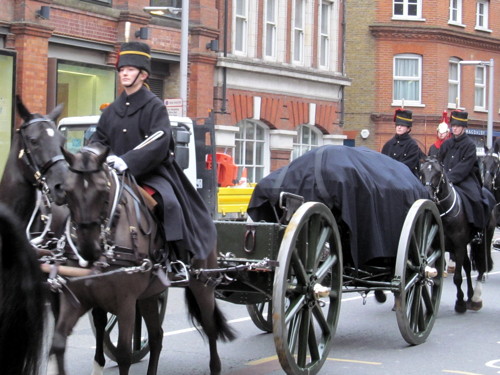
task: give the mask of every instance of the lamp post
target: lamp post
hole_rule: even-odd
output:
[[[156,7],[152,6],[143,8],[143,10],[153,15],[165,15],[166,13],[170,13],[176,16],[181,12],[181,39],[180,62],[180,97],[182,100],[182,116],[186,116],[187,110],[187,94],[188,48],[189,24],[189,0],[182,0],[182,8],[168,7]]]
[[[490,59],[489,61],[460,61],[458,65],[476,65],[489,67],[489,79],[488,102],[488,106],[487,129],[487,137],[486,146],[491,150],[493,142],[492,140],[493,136],[493,110],[494,83],[494,60]]]

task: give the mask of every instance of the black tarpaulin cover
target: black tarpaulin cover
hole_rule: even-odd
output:
[[[320,201],[332,210],[337,220],[341,220],[348,227],[351,234],[349,238],[352,258],[357,267],[375,258],[395,257],[403,223],[410,208],[415,201],[421,198],[428,198],[427,191],[406,165],[378,152],[362,147],[332,146],[324,146],[313,150],[296,159],[287,166],[273,172],[259,182],[255,188],[248,209],[248,215],[255,221],[276,222],[276,215],[271,207],[281,212],[278,206],[280,193],[284,191],[303,196],[306,201]]]

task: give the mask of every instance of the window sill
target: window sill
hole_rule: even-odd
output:
[[[426,106],[425,104],[419,103],[409,103],[405,101],[404,106],[407,107],[412,107],[425,108]],[[403,101],[393,101],[391,104],[391,106],[396,107],[401,107],[403,103],[401,102]]]
[[[452,21],[448,21],[448,24],[451,26],[455,26],[463,28],[467,27],[466,26],[466,25],[461,23]]]
[[[399,21],[413,21],[420,22],[424,22],[427,20],[424,18],[418,17],[398,16],[394,16],[393,15],[392,20]]]
[[[475,29],[477,31],[485,32],[490,33],[492,33],[492,30],[490,29],[476,26]]]
[[[474,112],[486,113],[490,112],[488,110],[483,107],[474,107]]]

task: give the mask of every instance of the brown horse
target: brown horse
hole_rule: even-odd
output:
[[[449,251],[456,263],[453,280],[457,290],[457,298],[455,306],[455,312],[462,313],[468,309],[475,310],[481,309],[482,305],[481,293],[484,274],[492,270],[493,262],[491,256],[491,243],[495,227],[495,219],[493,211],[487,227],[483,229],[484,235],[481,242],[473,241],[475,234],[473,229],[469,224],[462,203],[461,197],[455,188],[448,180],[443,167],[436,158],[429,157],[420,165],[420,178],[437,206],[441,215],[445,236],[445,249]],[[467,302],[464,301],[464,294],[461,288],[462,278],[462,267],[466,273],[467,293]],[[472,284],[471,272],[473,264],[478,272],[475,289]],[[471,258],[469,258],[467,246],[471,247]]]
[[[63,360],[67,338],[76,322],[85,312],[94,307],[99,307],[117,316],[119,331],[117,347],[117,361],[121,375],[128,374],[131,363],[131,342],[137,301],[148,330],[150,350],[150,358],[147,375],[156,374],[162,343],[162,331],[158,310],[158,296],[168,285],[161,259],[163,240],[156,222],[151,214],[142,204],[140,195],[133,185],[123,183],[124,176],[119,177],[105,162],[109,150],[97,147],[87,148],[76,154],[64,152],[71,171],[64,186],[71,214],[71,225],[76,236],[76,244],[80,255],[92,265],[92,274],[85,277],[69,278],[67,285],[79,299],[78,306],[72,305],[70,300],[63,296],[61,303],[61,315],[57,324],[51,351],[57,358],[60,374],[65,374]],[[215,284],[211,278],[201,280],[191,276],[186,292],[189,313],[192,319],[200,324],[208,339],[210,351],[210,370],[212,374],[221,374],[221,363],[217,351],[217,339],[230,340],[235,337],[215,301]],[[216,249],[205,259],[193,259],[191,269],[217,268]]]

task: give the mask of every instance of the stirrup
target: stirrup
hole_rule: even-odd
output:
[[[172,285],[180,285],[178,284],[187,285],[188,283],[190,278],[188,269],[185,263],[179,260],[174,261],[170,262],[170,271],[172,276],[171,277],[169,276]]]
[[[481,232],[477,232],[474,236],[472,240],[472,242],[476,243],[477,244],[481,244],[483,241],[483,233]]]

